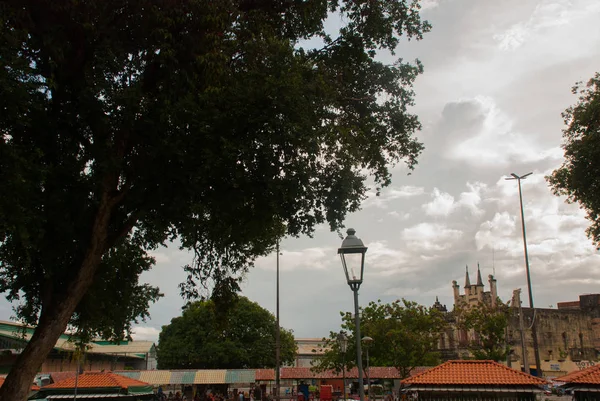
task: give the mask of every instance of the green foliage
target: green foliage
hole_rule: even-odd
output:
[[[163,326],[159,339],[157,358],[160,369],[189,369],[264,368],[275,368],[275,342],[276,320],[270,312],[244,297],[239,297],[231,305],[225,316],[220,316],[213,301],[200,301],[189,304],[183,311],[182,316],[173,318],[169,325]],[[282,364],[294,362],[296,354],[296,347],[293,335],[289,330],[281,329],[280,336]]]
[[[554,171],[550,176],[546,177],[555,195],[566,196],[569,203],[576,202],[587,211],[587,219],[592,223],[586,232],[598,248],[600,248],[600,73],[596,73],[584,86],[580,81],[573,89],[573,93],[579,95],[577,103],[566,110],[562,115],[567,127],[563,131],[563,146],[565,159],[562,165]]]
[[[484,303],[479,304],[468,308],[458,308],[456,312],[458,327],[465,330],[470,331],[475,334],[475,338],[470,339],[468,347],[475,359],[501,361],[505,360],[508,351],[506,341],[506,330],[508,323],[509,310],[508,306],[497,299],[497,306],[493,307]]]
[[[361,335],[373,338],[373,342],[369,346],[370,366],[389,366],[397,368],[402,378],[408,377],[413,369],[418,366],[435,366],[440,361],[437,349],[440,334],[445,329],[446,323],[441,313],[436,308],[428,308],[411,301],[401,299],[385,305],[381,301],[370,302],[368,306],[361,308]],[[322,339],[327,350],[322,357],[318,359],[314,369],[320,371],[330,369],[340,371],[343,365],[344,358],[337,343],[337,333],[331,332],[329,338]],[[348,334],[348,347],[346,355],[346,367],[350,368],[356,365],[356,352],[354,332],[354,320],[351,313],[342,314],[343,323],[342,327]]]
[[[159,297],[158,289],[138,284],[139,275],[153,264],[147,253],[176,239],[196,256],[184,270],[189,274],[180,291],[190,300],[208,296],[225,306],[239,289],[239,282],[258,256],[270,252],[277,238],[312,233],[317,224],[328,223],[332,231],[341,228],[346,214],[357,210],[365,195],[367,177],[372,175],[377,189],[390,184],[390,166],[403,161],[412,169],[423,147],[414,137],[421,124],[408,110],[413,104],[412,83],[423,70],[420,63],[398,60],[390,65],[374,60],[377,51],[393,51],[401,36],[418,40],[431,26],[420,19],[417,0],[229,0],[144,1],[140,0],[57,1],[0,3],[0,251],[0,290],[18,304],[17,317],[29,323],[38,323],[38,333],[18,359],[18,365],[0,392],[17,391],[13,375],[33,374],[66,324],[77,325],[83,335],[126,335],[133,320],[146,317],[148,305]],[[343,25],[337,35],[329,36],[322,26],[329,12],[338,12]],[[319,48],[306,48],[304,43],[323,43]],[[32,377],[19,383],[23,390]]]
[[[10,301],[24,300],[17,316],[33,323],[42,309],[50,309],[71,295],[64,293],[86,268],[99,272],[87,289],[102,293],[102,274],[113,267],[98,264],[112,248],[137,246],[142,253],[179,236],[183,248],[194,248],[196,257],[185,269],[190,274],[181,291],[191,298],[199,297],[198,282],[230,294],[256,257],[269,251],[284,227],[288,235],[310,234],[315,225],[328,221],[332,229],[340,228],[346,213],[357,210],[366,191],[364,171],[372,173],[378,186],[390,184],[389,165],[404,159],[412,169],[423,146],[412,136],[420,126],[417,118],[406,111],[413,102],[412,82],[422,70],[421,65],[398,62],[389,66],[373,60],[376,49],[394,49],[400,35],[420,39],[430,24],[420,21],[417,1],[324,1],[292,2],[270,1],[157,1],[150,6],[144,1],[97,1],[75,2],[63,0],[36,4],[3,5],[0,48],[0,107],[0,190],[4,195],[0,201],[0,290],[8,292]],[[328,12],[339,12],[347,23],[333,39],[322,30]],[[76,323],[95,329],[96,312],[80,307]],[[322,39],[322,49],[304,49],[302,40]]]

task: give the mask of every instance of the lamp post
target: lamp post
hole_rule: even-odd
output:
[[[348,339],[344,332],[342,330],[338,335],[337,340],[340,351],[343,355],[343,364],[342,368],[343,372],[343,395],[344,401],[346,401],[347,397],[346,392],[346,374],[345,370],[346,366],[346,353],[347,349]]]
[[[369,355],[369,347],[371,343],[374,339],[368,336],[366,336],[362,338],[362,342],[366,343],[365,344],[366,352],[366,369],[367,383],[369,394],[368,398],[371,399],[370,394],[371,396],[370,389],[370,376]]]
[[[524,211],[522,194],[521,181],[533,173],[531,172],[521,176],[511,172],[511,177],[504,178],[507,180],[517,180],[518,184],[519,194],[522,229],[526,273],[529,299],[529,306],[534,313],[534,306],[532,292],[528,254],[525,223],[524,216]],[[535,312],[533,315],[534,318],[531,325],[533,345],[536,365],[536,372],[538,376],[542,376],[537,335],[535,316]]]
[[[365,401],[364,390],[362,362],[361,349],[360,320],[358,298],[358,291],[363,280],[365,254],[367,250],[362,241],[355,236],[356,231],[350,227],[347,231],[347,236],[343,241],[341,246],[338,250],[346,277],[347,282],[354,294],[355,320],[355,335],[356,345],[359,392],[360,401]]]
[[[276,339],[276,350],[275,354],[276,358],[275,377],[275,401],[280,401],[280,364],[281,366],[280,357],[280,331],[279,300],[280,296],[279,277],[279,268],[280,244],[278,238],[276,245]]]

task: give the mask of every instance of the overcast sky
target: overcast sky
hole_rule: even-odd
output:
[[[488,290],[487,276],[495,271],[499,296],[506,302],[515,288],[522,288],[527,299],[517,182],[503,180],[509,173],[534,173],[522,183],[534,300],[536,307],[555,307],[557,302],[576,300],[580,294],[600,292],[600,256],[585,235],[585,214],[575,205],[569,205],[551,193],[544,177],[562,162],[562,111],[577,100],[570,90],[575,82],[589,79],[600,66],[600,0],[536,1],[426,0],[422,15],[434,25],[423,41],[401,44],[397,54],[406,60],[421,59],[426,69],[416,82],[416,112],[424,125],[419,137],[426,147],[412,176],[400,165],[393,170],[393,185],[385,189],[380,197],[369,196],[361,211],[348,216],[346,226],[353,227],[368,248],[364,282],[360,290],[360,305],[379,299],[389,302],[402,297],[430,306],[437,296],[450,310],[453,304],[451,282],[458,279],[463,294],[465,264],[475,276],[478,261]],[[313,238],[287,239],[282,243],[280,313],[282,326],[293,330],[297,337],[322,337],[341,326],[340,311],[353,310],[353,299],[336,252],[342,241],[325,227],[319,227]],[[142,279],[158,285],[166,296],[151,308],[152,319],[136,329],[138,338],[157,339],[161,326],[180,314],[182,302],[177,286],[185,277],[180,267],[190,261],[190,256],[174,247],[156,252],[157,266]],[[275,254],[259,260],[243,284],[243,295],[275,312]],[[0,317],[9,318],[10,305],[0,304]],[[327,22],[332,30],[339,23],[334,16]]]

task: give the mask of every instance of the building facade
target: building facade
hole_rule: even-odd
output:
[[[130,369],[145,369],[149,370],[156,369],[156,345],[150,341],[123,341],[116,343],[100,339],[94,340],[86,345],[86,351],[79,361],[74,357],[75,344],[70,334],[64,332],[40,368],[40,373],[75,371],[79,369],[85,371],[115,370]],[[21,352],[33,334],[34,327],[26,326],[13,322],[0,321],[0,374],[5,374],[9,372]]]
[[[523,329],[519,318],[520,290],[516,290],[510,303],[508,326],[506,332],[506,344],[509,350],[509,354],[505,363],[516,369],[523,368],[523,348],[527,353],[530,369],[535,369],[535,357],[531,327],[532,323],[535,319],[541,368],[545,377],[557,377],[579,369],[583,369],[598,363],[600,352],[600,294],[581,295],[578,301],[561,302],[557,303],[557,308],[534,308],[520,307],[523,318]],[[494,307],[501,301],[497,295],[497,281],[492,275],[488,276],[489,290],[485,289],[478,265],[476,282],[472,285],[467,267],[465,275],[465,286],[462,295],[457,281],[452,282],[454,298],[454,309],[450,311],[436,299],[433,307],[445,313],[449,324],[447,329],[440,337],[439,349],[444,360],[465,359],[470,357],[468,345],[477,339],[477,333],[461,330],[456,323],[460,311],[481,303]],[[521,330],[524,335],[524,345],[521,341]]]

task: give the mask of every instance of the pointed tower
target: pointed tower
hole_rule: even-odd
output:
[[[467,303],[468,301],[468,296],[470,295],[471,291],[471,286],[468,269],[468,265],[466,265],[466,269],[465,284],[464,289],[465,291],[465,295],[467,296]]]
[[[479,263],[476,265],[478,266],[477,275],[477,281],[476,285],[479,287],[483,287],[484,285],[482,281],[482,278]]]
[[[479,263],[477,263],[477,281],[475,286],[474,287],[474,291],[477,296],[478,303],[479,302],[483,302],[484,296],[484,285],[482,280],[480,268]]]

